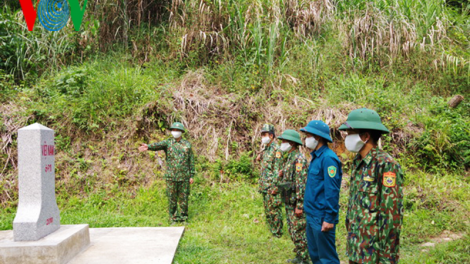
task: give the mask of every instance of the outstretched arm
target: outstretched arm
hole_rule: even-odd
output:
[[[168,145],[168,140],[164,140],[159,142],[150,144],[147,145],[149,151],[150,150],[155,151],[162,150],[166,150]],[[143,146],[144,145],[140,146],[143,147]],[[140,151],[140,148],[139,149]]]

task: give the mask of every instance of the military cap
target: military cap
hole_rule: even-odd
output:
[[[273,125],[268,124],[264,124],[261,130],[261,133],[266,132],[268,132],[272,134],[275,134],[275,129]]]
[[[300,129],[300,131],[305,132],[307,132],[321,137],[325,139],[329,142],[331,143],[332,141],[331,136],[330,138],[329,128],[327,124],[320,120],[313,120],[308,123],[306,127]]]
[[[181,132],[185,132],[185,129],[183,124],[179,122],[175,122],[171,125],[170,129],[177,129],[183,131]]]
[[[288,129],[284,131],[281,136],[278,137],[278,139],[282,139],[297,143],[301,145],[304,143],[301,140],[300,135],[297,131],[289,129]]]
[[[347,121],[340,126],[338,130],[358,129],[377,130],[385,133],[389,133],[389,130],[382,124],[381,119],[377,112],[373,110],[365,108],[360,108],[362,109],[357,109],[352,111],[348,116]]]

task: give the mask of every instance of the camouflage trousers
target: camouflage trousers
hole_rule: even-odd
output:
[[[307,245],[306,230],[306,217],[305,213],[300,217],[295,216],[295,207],[290,205],[285,206],[286,211],[286,215],[289,233],[293,242],[295,247],[294,252],[296,253],[296,257],[301,259],[308,262],[309,258]]]
[[[277,237],[281,237],[282,235],[283,222],[282,215],[282,211],[281,207],[282,203],[281,198],[279,194],[273,195],[266,193],[262,193],[263,197],[263,201],[265,212],[267,222],[269,227],[272,234]]]
[[[182,181],[178,181],[166,180],[167,189],[167,193],[169,208],[169,222],[178,221],[186,221],[188,217],[188,200],[190,192],[190,185],[189,180]],[[177,211],[179,206],[179,212]]]

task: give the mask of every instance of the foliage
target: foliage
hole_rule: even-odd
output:
[[[0,58],[3,60],[0,63],[0,68],[9,74],[13,74],[17,79],[33,81],[45,71],[49,67],[56,69],[75,59],[76,43],[73,38],[78,34],[66,27],[58,32],[50,32],[43,28],[40,23],[36,23],[33,31],[29,32],[23,17],[21,9],[11,9],[7,1],[0,9]]]
[[[19,87],[14,81],[14,79],[12,75],[2,73],[4,72],[0,68],[0,102],[5,102],[10,99],[13,95],[17,93],[20,88]]]
[[[57,77],[55,82],[52,87],[57,90],[59,94],[67,95],[73,98],[81,96],[88,87],[88,81],[92,73],[87,71],[87,69],[77,68],[69,68],[64,72],[63,72]]]
[[[38,98],[38,102],[31,102],[29,106],[35,113],[40,113],[38,121],[46,119],[56,119],[59,113],[64,116],[60,117],[67,123],[70,123],[85,131],[100,128],[113,129],[109,125],[116,122],[117,118],[122,118],[133,112],[137,105],[159,99],[155,87],[156,83],[166,78],[161,70],[166,67],[163,63],[154,68],[146,70],[139,67],[135,68],[126,61],[121,59],[116,59],[110,56],[108,60],[100,61],[90,61],[79,66],[71,67],[51,78],[44,79],[34,90],[33,96]]]
[[[226,172],[230,175],[237,176],[241,178],[253,178],[258,175],[257,174],[254,167],[252,161],[254,160],[251,156],[251,152],[247,152],[249,153],[243,153],[239,156],[238,160],[233,158],[229,160],[227,165],[225,167],[225,172]]]
[[[470,166],[470,124],[469,120],[470,104],[467,102],[462,103],[455,109],[449,108],[446,102],[443,98],[433,98],[430,107],[430,113],[423,118],[425,129],[421,137],[417,138],[414,147],[416,153],[420,159],[422,167],[437,171],[440,169],[468,169]]]

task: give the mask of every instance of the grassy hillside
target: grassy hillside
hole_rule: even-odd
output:
[[[81,31],[75,32],[71,23],[59,32],[48,32],[37,22],[34,32],[29,32],[17,2],[3,2],[0,14],[0,200],[1,205],[0,229],[10,229],[17,205],[17,129],[37,121],[56,130],[56,185],[63,223],[89,223],[91,227],[116,226],[166,226],[166,202],[161,178],[163,153],[137,153],[139,143],[159,141],[168,135],[166,129],[172,121],[182,121],[190,132],[186,136],[194,145],[197,155],[197,179],[192,191],[189,225],[176,257],[176,263],[281,263],[290,256],[291,243],[287,237],[277,240],[270,237],[264,222],[261,198],[256,192],[257,166],[252,161],[260,147],[258,133],[263,122],[273,123],[278,131],[290,128],[298,129],[313,119],[322,119],[331,126],[334,143],[330,145],[339,155],[348,173],[352,154],[344,150],[343,135],[337,129],[351,110],[362,107],[375,109],[392,133],[382,141],[382,148],[394,154],[406,171],[403,249],[404,263],[469,263],[470,161],[470,6],[464,1],[431,0],[317,1],[296,0],[272,1],[263,0],[201,1],[100,0],[88,5]],[[344,261],[344,209],[340,221],[337,239],[341,256]],[[422,242],[438,240],[456,234],[456,241],[439,243],[434,248],[422,248]],[[448,106],[448,100],[458,93],[466,98],[455,109]],[[345,175],[341,197],[342,209],[347,205],[348,179]]]

